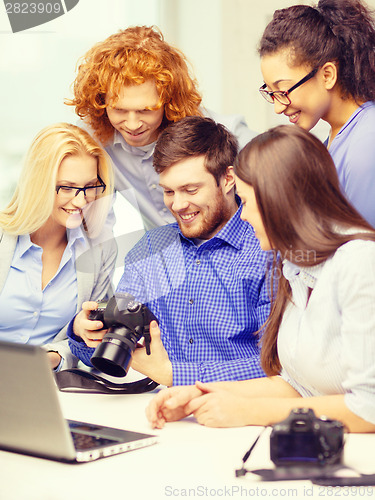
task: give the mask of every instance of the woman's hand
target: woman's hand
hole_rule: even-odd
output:
[[[238,427],[248,425],[251,402],[255,403],[256,399],[251,400],[251,398],[232,394],[228,389],[224,388],[219,384],[203,384],[197,381],[196,386],[197,390],[201,391],[201,396],[190,401],[185,407],[185,411],[193,414],[197,421],[201,424],[210,427]]]
[[[53,370],[57,368],[59,365],[61,361],[61,357],[59,353],[55,351],[48,351],[47,353],[49,361],[50,361],[51,367]]]

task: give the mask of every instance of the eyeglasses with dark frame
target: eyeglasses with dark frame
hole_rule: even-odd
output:
[[[98,174],[97,179],[98,184],[91,186],[82,187],[59,185],[56,186],[56,192],[58,196],[68,199],[70,199],[78,196],[81,191],[83,192],[86,199],[89,200],[94,200],[96,197],[104,192],[107,186]]]
[[[289,95],[292,91],[296,89],[309,80],[314,77],[318,70],[318,68],[315,68],[303,78],[289,89],[286,91],[270,91],[266,90],[267,85],[263,84],[259,89],[259,91],[266,101],[273,104],[275,99],[283,105],[288,106],[291,104],[291,99],[290,101]]]

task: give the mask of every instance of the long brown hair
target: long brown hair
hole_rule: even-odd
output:
[[[268,375],[278,374],[281,368],[277,352],[277,335],[287,303],[292,298],[289,284],[281,272],[282,260],[286,259],[298,265],[306,267],[313,266],[325,261],[336,252],[339,247],[350,240],[362,239],[375,241],[375,229],[358,213],[341,192],[335,166],[327,149],[315,136],[299,127],[288,125],[281,125],[255,137],[240,153],[235,164],[235,173],[244,182],[253,187],[264,227],[268,238],[275,252],[271,270],[271,295],[274,288],[272,279],[278,278],[276,297],[272,297],[272,308],[262,340],[261,359],[262,367]]]

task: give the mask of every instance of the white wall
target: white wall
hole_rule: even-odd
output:
[[[75,69],[77,61],[94,43],[127,26],[134,24],[153,24],[159,22],[159,0],[80,0],[77,6],[65,15],[46,24],[26,31],[12,34],[4,8],[0,5],[0,86],[2,98],[1,113],[0,158],[0,203],[2,207],[13,190],[19,171],[22,156],[38,131],[45,126],[58,121],[76,122],[77,118],[73,109],[64,104],[64,99],[71,96],[70,87],[75,77]]]
[[[223,84],[222,79],[223,69],[222,36],[223,38],[222,0],[162,0],[162,6],[161,21],[164,27],[165,38],[184,52],[192,66],[198,81],[200,90],[204,97],[204,106],[220,112],[223,108]]]
[[[259,133],[275,123],[275,115],[271,106],[267,105],[258,93],[258,89],[262,82],[262,78],[259,67],[259,58],[256,51],[257,44],[266,25],[275,9],[298,3],[308,3],[304,1],[278,0],[264,0],[260,2],[248,0],[164,0],[163,22],[168,39],[183,50],[193,64],[200,86],[206,106],[220,112],[229,113],[239,113],[244,114],[250,127]],[[173,2],[173,9],[168,8]]]

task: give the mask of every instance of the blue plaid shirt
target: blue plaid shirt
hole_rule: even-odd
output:
[[[197,246],[194,241],[184,237],[176,223],[156,228],[146,233],[125,258],[124,272],[116,291],[130,293],[149,307],[158,319],[164,346],[167,351],[173,367],[173,385],[185,385],[194,384],[196,380],[206,382],[222,380],[239,380],[266,376],[259,364],[258,336],[253,333],[260,329],[268,317],[270,304],[265,282],[265,268],[267,253],[262,251],[250,225],[240,219],[240,209],[214,237]],[[94,350],[84,344],[71,340],[71,351],[87,364]]]

